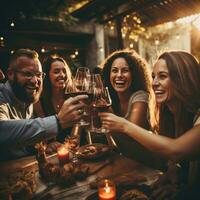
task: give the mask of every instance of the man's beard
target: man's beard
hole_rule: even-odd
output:
[[[40,85],[36,92],[36,93],[31,94],[27,92],[25,88],[27,87],[25,86],[32,83],[26,83],[22,84],[18,81],[16,76],[15,76],[13,81],[10,81],[11,85],[11,86],[16,97],[20,100],[26,103],[34,103],[38,101],[40,97],[42,90],[42,86]]]

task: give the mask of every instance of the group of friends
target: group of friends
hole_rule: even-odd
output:
[[[103,127],[109,130],[116,142],[122,152],[137,154],[132,147],[137,143],[157,157],[162,158],[166,161],[165,172],[152,186],[152,199],[160,200],[171,199],[181,200],[186,199],[200,199],[200,195],[198,189],[198,185],[200,181],[200,169],[198,160],[200,151],[200,65],[197,59],[191,54],[185,51],[170,51],[162,53],[157,59],[154,65],[150,68],[147,63],[135,50],[125,49],[114,52],[107,57],[99,67],[105,86],[108,87],[112,101],[112,105],[111,112],[99,113]],[[87,94],[65,99],[65,92],[66,84],[72,81],[72,74],[70,68],[64,59],[60,57],[49,57],[41,64],[37,52],[29,49],[19,49],[11,55],[8,69],[6,74],[7,82],[0,84],[0,151],[1,155],[0,160],[8,160],[17,158],[35,153],[33,146],[36,142],[43,140],[48,141],[50,152],[57,148],[67,135],[76,128],[75,124],[82,118],[84,105],[83,100],[88,98]]]

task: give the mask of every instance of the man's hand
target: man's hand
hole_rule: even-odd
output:
[[[89,97],[86,95],[79,95],[75,97],[72,97],[66,100],[61,108],[61,109],[57,116],[58,116],[59,121],[62,128],[65,128],[73,126],[76,123],[82,118],[83,114],[83,110],[86,105],[83,102],[83,100],[87,99]]]

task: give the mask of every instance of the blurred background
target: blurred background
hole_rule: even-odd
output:
[[[16,49],[23,48],[30,48],[35,50],[39,53],[41,62],[47,55],[54,54],[63,56],[73,70],[80,66],[85,66],[92,68],[100,64],[106,56],[115,50],[125,48],[133,48],[145,58],[151,66],[158,54],[167,49],[180,49],[189,51],[195,55],[200,60],[200,0],[99,0],[1,0],[0,25],[0,67],[4,72],[7,68],[9,57]]]

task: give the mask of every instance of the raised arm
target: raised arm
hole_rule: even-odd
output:
[[[134,124],[123,118],[122,118],[110,113],[100,113],[101,119],[103,122],[103,126],[106,128],[110,129],[111,131],[115,131],[122,132],[128,135],[144,146],[148,149],[154,152],[166,157],[171,160],[178,161],[186,159],[193,157],[197,157],[200,153],[200,125],[197,125],[193,128],[188,131],[178,138],[176,139],[170,138],[163,136],[155,134],[149,134],[149,131],[146,130]]]
[[[44,139],[48,139],[52,138],[56,136],[58,131],[57,124],[55,116],[50,116],[52,117],[40,118],[32,119],[12,120],[0,120],[0,147],[4,147],[3,148],[11,146],[13,147],[18,146],[23,146],[33,144]]]

